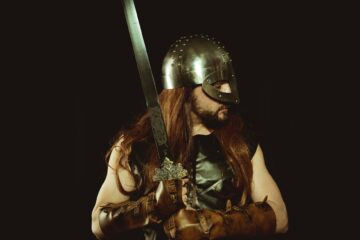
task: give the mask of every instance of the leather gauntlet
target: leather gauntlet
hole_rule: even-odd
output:
[[[159,223],[161,222],[179,209],[185,207],[184,203],[182,201],[182,180],[166,180],[160,182],[155,192],[152,192],[147,195],[142,197],[135,201],[128,201],[116,204],[111,203],[101,207],[99,217],[99,222],[101,229],[104,234],[106,239],[120,236],[121,233],[140,228],[152,223]]]
[[[232,206],[228,206],[226,211],[211,210],[209,209],[193,210],[181,209],[178,213],[171,216],[164,224],[164,230],[169,239],[190,239],[194,240],[201,239],[218,239],[242,236],[246,237],[271,235],[275,233],[276,227],[276,219],[275,214],[271,206],[267,203],[265,198],[263,202],[256,202],[243,207]]]

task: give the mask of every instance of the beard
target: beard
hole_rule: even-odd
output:
[[[211,129],[217,129],[226,126],[229,121],[229,116],[228,118],[229,111],[229,107],[227,106],[223,106],[219,108],[219,109],[215,111],[205,110],[201,108],[195,96],[191,96],[191,108],[194,113],[200,118],[203,124],[207,127]],[[228,111],[223,113],[225,117],[221,118],[220,119],[219,112],[224,109],[228,109]]]

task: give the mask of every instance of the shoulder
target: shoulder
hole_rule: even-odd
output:
[[[123,189],[128,192],[131,192],[135,190],[135,181],[134,179],[132,170],[129,163],[129,158],[124,152],[122,144],[124,141],[124,136],[120,136],[115,142],[112,147],[111,153],[110,154],[108,164],[108,176],[111,178],[118,178]]]
[[[109,155],[108,164],[110,168],[115,169],[121,164],[121,160],[125,159],[124,158],[124,156],[122,148],[122,144],[124,140],[124,136],[122,134],[114,143],[111,148],[110,151]]]

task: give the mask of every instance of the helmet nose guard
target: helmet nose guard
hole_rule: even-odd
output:
[[[207,35],[193,35],[186,37],[185,35],[172,44],[164,59],[162,67],[162,81],[164,89],[172,89],[180,87],[193,87],[201,84],[203,91],[210,97],[218,101],[225,103],[230,103],[239,104],[239,99],[237,85],[237,81],[232,64],[232,61],[229,54],[220,43]],[[214,84],[220,81],[224,81],[229,82],[231,92],[229,93],[220,91],[214,87]]]

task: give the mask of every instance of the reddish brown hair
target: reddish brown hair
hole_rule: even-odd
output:
[[[188,166],[188,159],[190,159],[192,148],[192,124],[190,116],[190,98],[192,89],[186,87],[169,90],[163,90],[159,96],[160,103],[168,135],[169,147],[175,161],[181,163],[185,166]],[[244,126],[242,119],[236,115],[230,115],[228,124],[224,127],[215,131],[215,134],[229,162],[235,173],[234,186],[240,190],[245,190],[248,195],[251,193],[252,168],[249,153],[249,148],[244,138],[242,133]],[[133,126],[126,130],[120,131],[113,145],[109,150],[107,154],[107,160],[112,150],[120,138],[123,140],[120,149],[122,159],[127,159],[131,151],[132,144],[136,142],[142,141],[152,135],[149,114],[145,113],[136,120]],[[143,160],[147,162],[141,179],[135,178],[138,190],[144,183],[147,187],[156,185],[152,180],[154,169],[160,165],[157,155],[153,138],[151,139],[149,159]],[[121,167],[129,170],[127,162],[121,161],[118,167]],[[126,194],[120,183],[118,184],[121,191]]]

